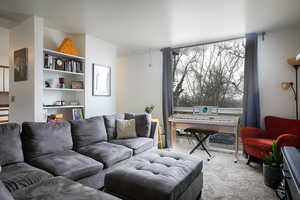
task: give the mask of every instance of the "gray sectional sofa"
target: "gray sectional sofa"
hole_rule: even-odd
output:
[[[81,195],[79,193],[74,199],[118,199],[97,190],[103,188],[105,175],[133,156],[154,148],[157,143],[155,140],[156,124],[151,122],[147,115],[120,114],[96,117],[80,121],[74,121],[59,123],[46,123],[26,122],[22,124],[22,133],[19,124],[12,124],[0,125],[0,164],[2,168],[0,175],[0,192],[3,188],[3,183],[15,199],[39,199],[39,190],[45,192],[45,187],[51,185],[52,187],[49,191],[61,191],[57,196],[64,194],[64,190],[70,191],[71,185],[78,187],[83,191]],[[116,140],[116,119],[130,119],[135,117],[138,138]],[[94,191],[94,197],[80,197],[85,195],[85,190],[90,190]],[[49,198],[44,197],[44,199],[52,199],[49,192],[48,193]],[[66,197],[57,199],[70,199]]]
[[[15,123],[0,125],[0,200],[94,200],[152,200],[197,200],[201,198],[203,183],[203,163],[201,159],[183,154],[169,151],[156,150],[157,144],[157,124],[152,122],[147,114],[117,114],[115,115],[94,117],[85,120],[54,123],[24,122],[21,127]],[[116,119],[135,119],[137,137],[128,139],[117,139],[116,124]]]

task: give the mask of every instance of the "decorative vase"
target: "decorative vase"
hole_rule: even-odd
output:
[[[277,189],[280,184],[281,180],[282,182],[283,176],[281,167],[272,167],[264,163],[263,164],[263,169],[264,181],[265,185],[266,185],[274,189]]]

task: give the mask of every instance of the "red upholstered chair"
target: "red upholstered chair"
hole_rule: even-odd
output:
[[[287,119],[271,116],[267,116],[265,119],[265,126],[266,130],[250,127],[245,127],[240,129],[240,133],[243,145],[244,151],[248,156],[248,160],[247,164],[251,163],[252,158],[255,157],[261,160],[265,159],[264,158],[264,154],[271,151],[272,140],[276,140],[279,146],[279,147],[288,146],[294,146],[300,149],[300,120]]]

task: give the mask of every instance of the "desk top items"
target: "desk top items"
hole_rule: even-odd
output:
[[[193,106],[193,114],[207,115],[214,114],[218,114],[218,108],[213,106]]]

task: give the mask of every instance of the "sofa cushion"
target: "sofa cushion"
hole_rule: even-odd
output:
[[[108,137],[109,140],[114,139],[116,138],[117,134],[116,125],[116,121],[117,119],[124,120],[125,117],[124,114],[116,114],[112,115],[106,115],[102,117],[104,117],[106,129]]]
[[[2,182],[1,180],[0,183],[0,199],[3,200],[14,200],[14,199],[10,193],[7,189]]]
[[[137,137],[135,125],[135,120],[133,119],[131,120],[117,120],[117,139],[124,139],[131,138],[135,138]]]
[[[68,122],[56,123],[45,123],[29,122],[25,122],[22,126],[22,132],[21,136],[23,144],[24,155],[26,160],[30,160],[35,158],[41,156],[51,153],[59,152],[72,149],[73,145],[71,133],[71,127]]]
[[[124,146],[119,145],[106,142],[100,142],[102,143],[98,143],[80,148],[78,151],[80,153],[90,157],[104,164],[105,168],[111,167],[113,165],[121,161],[128,159],[132,156],[132,150]]]
[[[202,174],[203,163],[200,158],[191,156],[185,154],[168,151],[158,150],[141,154],[132,158],[129,161],[105,175],[105,189],[109,192],[125,197],[124,199],[163,200],[174,200],[179,198],[193,182],[198,176]]]
[[[12,123],[8,123],[10,124],[4,124],[0,125],[0,166],[3,165],[11,164],[24,161],[22,148],[20,136],[20,127],[18,124]]]
[[[89,119],[74,121],[70,121],[71,125],[71,130],[75,149],[103,141],[107,141],[107,136],[106,129],[103,117],[94,117]]]
[[[95,189],[88,187],[76,182],[70,180],[63,177],[55,177],[44,181],[39,184],[32,185],[32,186],[19,191],[13,194],[16,200],[46,200],[120,200],[120,199],[111,195]]]
[[[136,131],[138,136],[141,137],[148,137],[150,136],[151,126],[151,116],[148,114],[139,114],[125,113],[125,120],[135,119],[136,121]]]
[[[53,176],[47,172],[29,165],[25,163],[17,163],[15,164],[7,165],[2,167],[2,171],[0,174],[0,179],[4,184],[11,193],[20,189],[41,181],[42,180],[47,179]]]
[[[57,176],[63,176],[69,178],[73,180],[77,180],[85,177],[93,175],[99,172],[103,168],[103,164],[94,160],[94,159],[85,156],[70,150],[62,152],[54,153],[42,156],[30,161],[32,165],[45,170]]]
[[[135,155],[143,152],[150,149],[154,146],[154,142],[152,138],[138,137],[139,138],[122,139],[118,139],[112,140],[109,142],[116,144],[122,145],[129,148],[133,150],[133,154]]]

